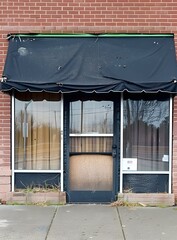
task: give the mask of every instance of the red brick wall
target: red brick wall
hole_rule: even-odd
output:
[[[172,167],[173,171],[172,178],[172,190],[175,194],[175,198],[177,199],[177,96],[174,100],[173,109],[173,158]]]
[[[11,173],[10,166],[11,165],[10,160],[10,114],[10,97],[7,95],[1,93],[0,96],[0,196],[1,194],[1,193],[10,191],[10,177]]]
[[[173,0],[61,0],[1,0],[0,3],[0,73],[1,76],[7,48],[7,42],[6,37],[7,33],[13,33],[15,32],[26,33],[30,32],[43,33],[114,33],[174,33],[176,45],[177,47],[177,1]],[[0,121],[1,126],[0,131],[0,193],[6,184],[8,186],[9,181],[4,180],[3,176],[5,171],[6,178],[9,173],[10,165],[10,99],[8,95],[0,94],[0,112],[1,116]],[[173,190],[177,197],[177,99],[175,99],[174,115],[173,142]],[[2,168],[8,170],[2,170]]]

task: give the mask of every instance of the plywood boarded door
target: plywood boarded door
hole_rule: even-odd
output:
[[[113,165],[112,156],[102,155],[90,155],[82,154],[84,155],[71,156],[70,161],[70,189],[73,191],[110,191],[112,190],[113,178],[112,171],[113,173]]]

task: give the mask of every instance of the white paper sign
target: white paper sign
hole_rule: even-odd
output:
[[[162,160],[164,162],[169,162],[169,156],[167,155],[163,155]]]
[[[136,171],[137,169],[137,158],[123,158],[122,165],[122,170],[125,171],[132,171],[130,170]]]

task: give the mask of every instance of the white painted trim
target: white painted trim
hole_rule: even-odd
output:
[[[103,134],[95,133],[97,134],[91,133],[87,133],[89,134],[71,134],[68,136],[73,137],[111,137],[114,135],[112,134]]]
[[[122,168],[123,152],[123,93],[121,93],[120,111],[120,161],[119,159],[120,163],[120,193],[124,192],[123,191],[123,177]]]
[[[173,104],[172,97],[170,97],[170,109],[169,124],[169,194],[173,193],[172,192],[172,120],[173,122],[172,114],[173,110],[172,112]]]
[[[171,172],[167,171],[124,171],[121,173],[126,174],[168,174]]]
[[[12,118],[12,140],[11,138],[12,144],[12,157],[11,155],[12,161],[12,192],[14,192],[15,184],[15,173],[61,173],[61,191],[63,191],[63,95],[61,95],[61,156],[60,154],[61,160],[61,169],[59,170],[31,170],[15,169],[15,148],[14,150],[15,142],[15,128],[14,124],[15,118],[15,98],[13,94],[12,96],[12,114],[11,112]]]
[[[15,146],[14,142],[15,138],[15,131],[14,127],[15,115],[14,117],[15,113],[15,99],[13,93],[12,95],[11,102],[12,106],[11,111],[11,129],[12,127],[11,132],[11,142],[12,150],[11,152],[12,156],[11,154],[12,164],[12,184],[11,182],[12,186],[11,185],[12,189],[12,192],[14,192],[15,184],[15,178],[14,174],[15,164],[15,151],[14,146]]]
[[[19,170],[14,170],[14,173],[60,173],[63,171],[59,170],[21,170],[17,169]]]
[[[169,125],[169,170],[167,171],[128,171],[122,170],[123,152],[123,93],[121,93],[121,108],[120,113],[121,111],[120,126],[120,193],[124,192],[123,191],[123,175],[126,174],[147,174],[151,175],[156,174],[165,174],[169,175],[169,194],[171,194],[172,174],[172,97],[170,97],[170,108]]]
[[[64,109],[63,102],[64,104],[63,99],[63,94],[61,94],[61,157],[60,155],[61,159],[61,174],[60,178],[61,184],[61,190],[63,193],[64,187],[64,164],[63,160],[64,162],[63,155],[64,157],[63,150],[64,152],[63,145],[63,123],[64,113]]]

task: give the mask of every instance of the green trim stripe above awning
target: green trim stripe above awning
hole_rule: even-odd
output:
[[[82,37],[91,37],[104,38],[109,37],[114,38],[112,37],[120,38],[139,37],[144,37],[148,38],[155,37],[172,37],[175,35],[171,34],[134,34],[125,34],[119,33],[121,34],[116,33],[118,34],[10,34],[9,33],[8,38],[19,37],[51,37],[77,37],[75,38]]]

